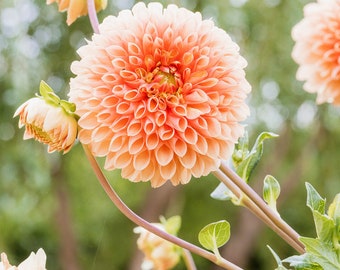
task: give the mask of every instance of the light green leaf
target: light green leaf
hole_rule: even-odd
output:
[[[330,218],[332,218],[335,224],[334,233],[334,237],[337,239],[333,239],[335,242],[335,247],[338,249],[340,249],[340,242],[339,244],[340,238],[340,193],[336,195],[333,201],[330,205],[328,210],[328,214]]]
[[[269,132],[262,132],[257,138],[255,143],[252,149],[245,159],[242,160],[239,164],[236,169],[236,173],[243,179],[247,182],[248,182],[250,176],[263,154],[263,143],[265,139],[277,137],[279,135]]]
[[[230,225],[227,221],[223,220],[217,222],[209,224],[202,229],[199,233],[198,237],[199,241],[203,247],[214,252],[215,254],[219,256],[218,249],[218,248],[222,246],[229,240],[230,236]]]
[[[310,254],[304,253],[305,254],[292,256],[283,260],[282,262],[290,263],[290,266],[295,268],[297,270],[324,270],[320,265],[314,262],[312,262],[313,256],[310,256]]]
[[[235,146],[235,149],[232,156],[232,161],[234,168],[237,168],[242,161],[246,158],[249,153],[249,140],[248,133],[246,130],[245,133],[243,137],[239,138],[238,142]]]
[[[335,229],[335,225],[334,220],[329,217],[325,215],[320,214],[317,210],[313,210],[313,214],[317,235],[318,237],[321,241],[331,243],[333,239],[333,234]]]
[[[326,200],[322,198],[319,194],[310,183],[306,182],[307,196],[307,205],[312,211],[314,210],[320,213],[320,214],[324,214],[325,212],[325,208]]]
[[[276,202],[280,194],[280,185],[278,181],[272,176],[271,175],[267,175],[264,180],[263,193],[263,197],[264,199],[273,210],[277,212],[276,206]]]
[[[216,188],[210,195],[213,199],[220,200],[233,200],[238,198],[234,195],[234,194],[227,186],[222,183],[220,183]]]
[[[74,113],[76,109],[76,105],[75,104],[65,100],[60,100],[60,104],[66,112],[70,113]]]
[[[306,251],[311,257],[312,255],[312,261],[315,263],[319,264],[323,269],[332,270],[339,270],[340,268],[340,258],[337,253],[337,252],[334,251],[333,246],[320,240],[321,239],[316,239],[304,237],[300,237],[300,241],[305,245]]]
[[[278,266],[275,270],[286,270],[288,269],[284,267],[280,258],[275,252],[268,244],[267,246],[268,248],[272,254]]]
[[[163,225],[165,228],[166,232],[173,235],[177,235],[178,232],[181,226],[181,217],[177,215],[172,217],[171,217],[167,219],[163,218],[165,217],[160,217],[160,220]]]
[[[46,82],[42,80],[40,83],[39,91],[42,97],[47,103],[57,106],[60,104],[60,98],[55,94],[53,90]]]

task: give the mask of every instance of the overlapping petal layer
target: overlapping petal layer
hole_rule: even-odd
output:
[[[297,80],[306,81],[303,85],[305,90],[312,93],[317,93],[317,102],[322,103],[327,102],[336,104],[340,104],[340,15],[340,0],[319,0],[315,3],[307,4],[304,9],[304,18],[293,28],[292,35],[296,43],[292,53],[293,58],[300,66],[297,73]]]
[[[211,20],[202,20],[201,14],[171,5],[164,9],[161,4],[151,3],[147,6],[139,2],[130,10],[121,11],[117,17],[111,16],[107,17],[100,26],[100,34],[95,34],[90,42],[78,50],[81,59],[72,63],[71,70],[77,76],[70,81],[70,101],[76,104],[80,127],[79,138],[81,142],[88,145],[95,156],[106,158],[105,165],[106,170],[122,169],[122,176],[132,181],[150,181],[153,187],[161,185],[169,179],[174,185],[187,183],[192,176],[199,177],[217,169],[221,159],[229,159],[235,143],[243,133],[243,127],[240,123],[250,113],[245,101],[251,87],[246,80],[244,69],[247,63],[239,54],[239,48],[223,30],[216,27]]]

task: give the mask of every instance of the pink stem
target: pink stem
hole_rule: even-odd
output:
[[[205,258],[226,269],[233,270],[241,270],[243,269],[234,264],[228,261],[223,258],[217,258],[214,254],[192,244],[184,240],[159,229],[155,226],[151,224],[137,215],[123,202],[114,190],[106,178],[93,155],[86,145],[83,145],[84,150],[87,157],[100,183],[110,199],[123,214],[133,222],[154,234],[185,249],[197,254],[200,256]]]
[[[90,20],[91,25],[94,32],[94,33],[99,34],[99,24],[96,10],[95,5],[95,0],[87,0],[88,15]]]

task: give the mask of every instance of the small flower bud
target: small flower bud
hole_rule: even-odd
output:
[[[141,227],[137,227],[134,231],[136,233],[140,233],[140,236],[137,241],[138,248],[144,253],[145,257],[142,267],[143,269],[164,270],[172,269],[179,261],[180,255],[175,245],[168,241],[163,239],[148,231]],[[164,225],[158,223],[154,223],[152,224],[165,231]]]
[[[14,117],[19,116],[19,128],[25,126],[24,140],[33,138],[40,142],[48,145],[48,152],[50,153],[56,151],[64,151],[65,154],[70,150],[77,136],[77,121],[74,114],[67,109],[73,105],[65,101],[61,100],[54,94],[52,89],[46,84],[42,82],[40,89],[43,94],[42,88],[47,88],[49,92],[45,92],[42,97],[38,96],[30,99],[20,106],[15,112]]]

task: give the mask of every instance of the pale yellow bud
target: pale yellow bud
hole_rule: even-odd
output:
[[[162,270],[167,270],[171,269],[176,266],[179,261],[180,257],[178,250],[175,245],[168,241],[163,239],[148,231],[140,227],[138,227],[133,231],[141,234],[137,241],[138,248],[144,253],[145,257],[144,265],[148,267],[145,269]],[[162,224],[157,223],[152,225],[154,225],[163,230],[165,230]],[[147,268],[150,266],[152,268]]]

